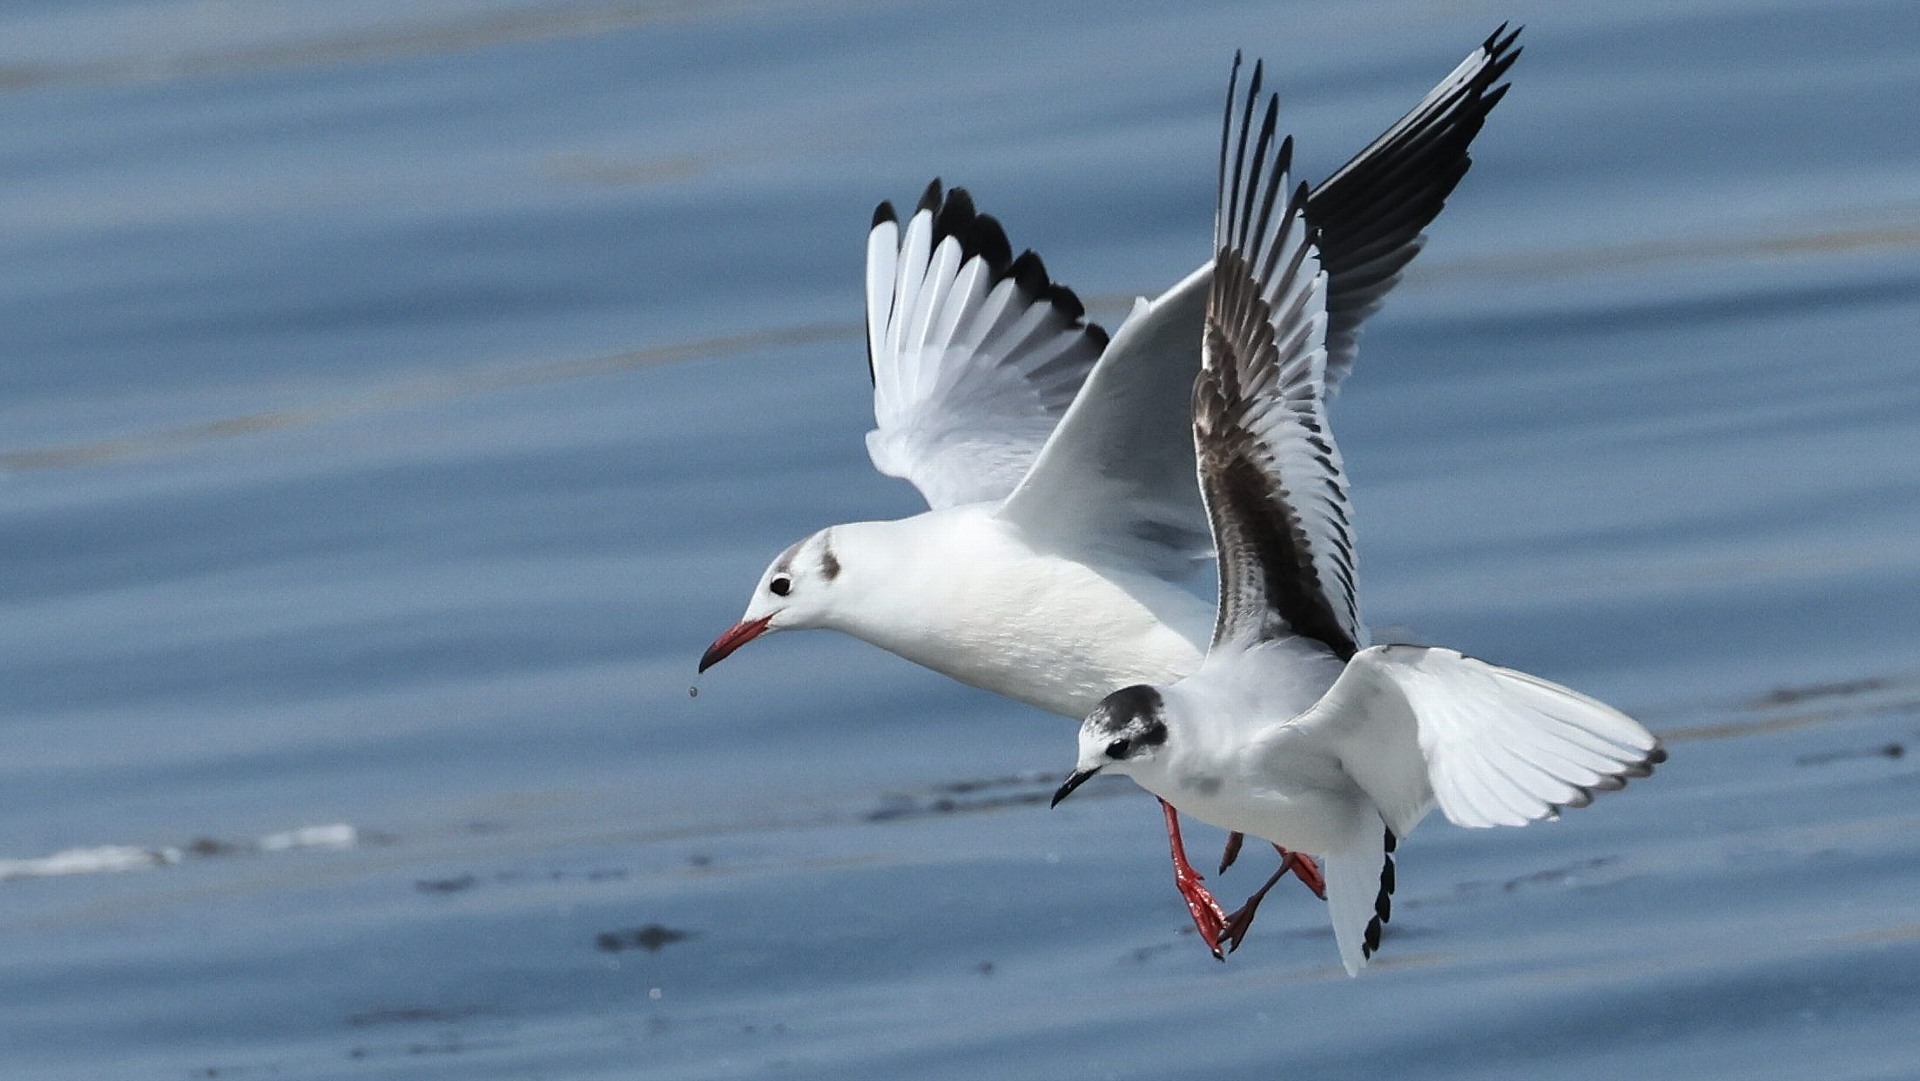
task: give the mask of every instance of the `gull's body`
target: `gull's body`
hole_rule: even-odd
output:
[[[1125,567],[1101,567],[1035,544],[1026,533],[995,514],[993,504],[969,504],[896,520],[834,526],[828,533],[842,570],[835,585],[840,594],[862,598],[822,613],[818,626],[846,633],[960,681],[996,692],[1054,714],[1082,717],[1115,687],[1144,680],[1167,681],[1195,670],[1204,654],[1213,619],[1213,606],[1162,577]]]
[[[1648,730],[1612,708],[1544,680],[1443,649],[1401,645],[1368,646],[1359,611],[1350,510],[1342,462],[1325,416],[1329,283],[1314,238],[1304,184],[1290,192],[1291,139],[1276,144],[1277,103],[1270,99],[1255,137],[1258,69],[1242,110],[1236,111],[1231,87],[1223,134],[1214,280],[1208,305],[1202,371],[1193,394],[1193,433],[1220,574],[1220,603],[1207,656],[1194,673],[1170,684],[1128,686],[1108,696],[1082,724],[1077,767],[1054,802],[1103,769],[1124,773],[1185,814],[1323,858],[1330,914],[1343,963],[1354,974],[1378,945],[1394,882],[1392,848],[1435,806],[1462,826],[1524,825],[1648,772],[1665,754]],[[1231,921],[1225,937],[1237,946],[1264,889]]]
[[[1209,554],[1207,517],[1196,483],[1189,407],[1213,267],[1205,264],[1151,302],[1141,298],[1110,340],[1030,251],[1015,259],[998,222],[977,213],[964,190],[943,194],[936,180],[903,228],[889,203],[876,210],[867,249],[867,339],[877,421],[866,442],[876,469],[918,487],[931,509],[910,519],[831,526],[789,547],[764,571],[744,615],[702,657],[701,671],[767,631],[813,628],[839,630],[959,680],[1058,714],[1080,718],[1116,686],[1173,680],[1194,670],[1204,656],[1215,607],[1183,586]],[[1507,87],[1496,84],[1519,52],[1502,27],[1407,114],[1316,190],[1307,209],[1323,237],[1330,271],[1328,392],[1353,361],[1359,330],[1424,243],[1423,231],[1469,166],[1468,146]],[[1183,859],[1170,810],[1177,880],[1211,948],[1223,917]]]

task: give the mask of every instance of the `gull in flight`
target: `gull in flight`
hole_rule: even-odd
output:
[[[1435,806],[1461,826],[1525,825],[1646,774],[1666,757],[1659,741],[1637,722],[1608,706],[1548,681],[1440,648],[1367,644],[1357,597],[1350,508],[1340,455],[1327,423],[1324,392],[1330,360],[1332,277],[1317,246],[1307,187],[1290,185],[1291,137],[1276,145],[1277,99],[1269,97],[1256,135],[1257,80],[1238,111],[1231,82],[1223,131],[1213,273],[1206,310],[1202,370],[1192,396],[1192,430],[1218,563],[1219,603],[1207,656],[1186,678],[1130,686],[1111,693],[1086,717],[1079,735],[1077,766],[1053,798],[1056,805],[1098,772],[1123,773],[1186,815],[1322,858],[1328,908],[1343,965],[1355,975],[1379,944],[1394,884],[1393,847]],[[1235,949],[1275,875],[1225,927],[1222,940]]]
[[[1001,226],[960,189],[944,192],[935,180],[903,228],[890,203],[878,207],[867,239],[867,348],[877,423],[865,440],[876,469],[914,484],[931,509],[906,519],[831,525],[786,548],[761,575],[743,616],[706,649],[702,672],[765,633],[806,628],[839,630],[966,683],[1078,720],[1117,686],[1172,682],[1196,670],[1205,655],[1215,606],[1183,585],[1211,553],[1205,509],[1196,481],[1189,405],[1214,267],[1211,260],[1153,301],[1141,299],[1110,339],[1030,250],[1015,258]],[[1508,87],[1499,81],[1520,52],[1504,25],[1390,128],[1313,191],[1302,210],[1317,232],[1326,281],[1326,364],[1313,392],[1331,394],[1353,361],[1361,325],[1379,306],[1424,242],[1423,233],[1470,165],[1469,145]],[[1186,859],[1174,810],[1163,802],[1178,886],[1208,948],[1221,957],[1220,936],[1229,921]],[[1313,889],[1324,891],[1311,860],[1285,859]],[[1239,846],[1231,837],[1223,870]]]

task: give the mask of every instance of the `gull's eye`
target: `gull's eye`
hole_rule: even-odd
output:
[[[770,591],[779,596],[785,596],[790,593],[792,586],[791,579],[784,576],[773,578],[769,585]]]
[[[1111,742],[1106,749],[1107,756],[1116,760],[1124,758],[1127,754],[1130,747],[1130,740],[1122,738]]]

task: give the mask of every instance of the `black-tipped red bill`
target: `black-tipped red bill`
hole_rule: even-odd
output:
[[[698,671],[702,673],[766,631],[773,616],[769,615],[755,620],[741,620],[721,635],[710,645],[701,658]]]

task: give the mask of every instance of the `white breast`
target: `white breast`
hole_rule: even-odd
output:
[[[1263,642],[1250,653],[1230,648],[1216,653],[1191,679],[1162,690],[1164,716],[1173,733],[1160,753],[1128,770],[1143,786],[1173,803],[1182,813],[1222,828],[1265,838],[1305,852],[1322,853],[1345,835],[1362,803],[1362,795],[1324,739],[1288,740],[1285,753],[1251,755],[1250,741],[1313,706],[1338,677],[1345,664],[1321,644],[1296,637]]]
[[[1109,692],[1134,683],[1171,683],[1199,667],[1214,620],[1211,603],[1153,576],[1097,567],[1033,548],[984,505],[972,505],[885,524],[885,533],[860,540],[862,550],[885,544],[888,574],[859,584],[859,602],[847,604],[834,621],[836,628],[953,678],[1070,718],[1080,719]]]

